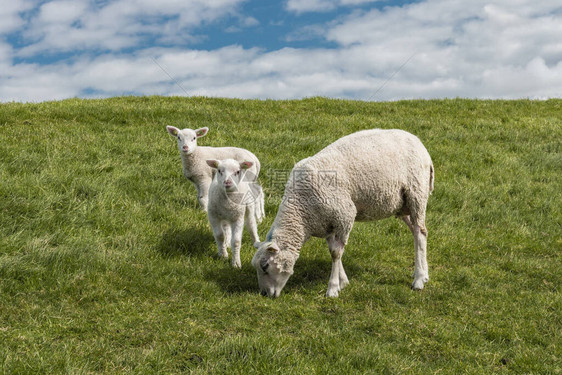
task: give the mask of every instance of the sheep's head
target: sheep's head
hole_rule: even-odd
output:
[[[185,129],[181,130],[175,127],[171,126],[165,126],[169,134],[177,139],[178,144],[178,148],[180,152],[186,154],[190,154],[194,152],[197,146],[197,139],[206,135],[209,129],[205,127],[193,130],[191,129]]]
[[[241,162],[231,159],[226,159],[224,160],[208,160],[206,161],[209,166],[217,170],[216,177],[218,184],[228,192],[237,191],[239,183],[243,180],[246,170],[252,167],[253,163],[249,161]]]
[[[260,291],[263,296],[278,297],[290,277],[293,273],[293,268],[298,256],[298,255],[288,250],[281,250],[276,242],[270,241],[258,242],[253,245],[258,249],[252,260],[252,264],[257,272],[258,280]]]

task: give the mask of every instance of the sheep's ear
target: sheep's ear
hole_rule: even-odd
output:
[[[209,130],[209,128],[208,127],[204,127],[195,130],[196,135],[198,138],[201,137],[205,136]]]
[[[206,160],[206,163],[212,168],[216,168],[214,169],[218,168],[219,161],[217,160]]]
[[[245,161],[240,163],[240,167],[241,169],[246,170],[252,167],[253,166],[253,162],[247,161]]]
[[[280,250],[277,244],[273,242],[269,244],[266,250],[271,253],[275,253],[279,251]]]
[[[171,126],[166,126],[166,128],[168,132],[171,136],[176,137],[180,131],[178,128]]]

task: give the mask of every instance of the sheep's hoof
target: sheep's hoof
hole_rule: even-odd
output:
[[[232,265],[232,267],[237,268],[241,268],[241,263],[239,262],[233,262]]]
[[[340,277],[340,290],[347,286],[349,283],[348,279],[346,278],[348,277]]]
[[[338,297],[340,289],[340,288],[335,286],[333,287],[329,287],[326,293],[326,297]]]
[[[421,279],[414,280],[414,281],[411,287],[412,290],[422,290],[424,287],[424,283],[428,281],[428,278],[419,278]]]

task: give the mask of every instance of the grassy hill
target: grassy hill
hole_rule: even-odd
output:
[[[195,98],[130,97],[101,100],[70,100],[36,104],[0,103],[0,370],[4,373],[275,373],[307,374],[318,373],[560,373],[562,360],[562,100],[536,101],[501,101],[449,100],[372,103],[315,98],[292,101],[259,101]],[[437,180],[427,211],[429,282],[421,293],[410,291],[414,255],[412,235],[403,223],[395,219],[354,225],[343,261],[350,283],[337,300],[324,298],[332,262],[324,240],[312,239],[303,248],[293,276],[278,300],[264,298],[258,295],[257,278],[250,264],[254,251],[245,232],[242,250],[242,270],[232,269],[227,261],[219,260],[206,215],[197,209],[194,187],[183,177],[175,141],[164,131],[167,123],[182,128],[208,126],[211,132],[198,143],[213,146],[232,145],[249,149],[262,160],[261,180],[266,193],[266,219],[258,229],[263,239],[276,215],[286,178],[293,164],[346,134],[366,128],[401,128],[419,136],[433,158]]]

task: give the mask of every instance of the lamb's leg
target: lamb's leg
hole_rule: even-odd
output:
[[[227,244],[229,243],[225,239],[225,235],[221,221],[212,216],[209,216],[209,221],[211,225],[214,237],[217,244],[218,252],[218,257],[227,259],[228,257]]]
[[[414,238],[415,257],[414,280],[412,286],[412,290],[419,290],[423,289],[425,283],[429,280],[427,260],[427,231],[424,225],[420,225],[412,222],[409,216],[402,217],[402,218],[411,230]]]
[[[207,211],[208,201],[208,194],[211,181],[203,180],[205,181],[200,181],[196,186],[197,193],[197,197],[200,207],[203,211]]]
[[[255,202],[255,211],[256,219],[258,223],[261,223],[262,221],[265,217],[265,213],[264,204],[265,206],[264,198],[264,194],[263,190],[261,186],[256,184],[255,188],[256,192],[255,197],[256,197]]]
[[[232,253],[232,258],[231,262],[233,267],[237,268],[241,268],[240,251],[241,244],[242,240],[242,232],[244,224],[244,220],[245,219],[241,218],[233,223],[232,224],[232,237],[231,241]]]
[[[260,241],[257,229],[256,214],[257,207],[254,203],[254,205],[248,205],[245,211],[245,222],[246,228],[250,234],[251,238],[253,244]]]
[[[341,259],[344,252],[344,243],[332,234],[326,238],[332,259],[332,268],[326,296],[331,297],[337,297],[340,290],[344,288],[349,282],[344,270]]]
[[[224,241],[226,245],[227,248],[229,248],[231,244],[231,228],[230,223],[226,222],[223,222],[222,224],[222,228],[224,235]]]

